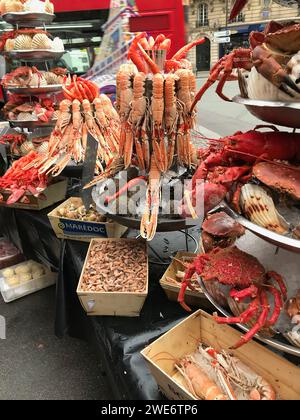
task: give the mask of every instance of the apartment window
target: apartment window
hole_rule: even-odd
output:
[[[198,9],[198,15],[197,22],[197,26],[209,26],[208,13],[208,5],[205,3],[200,3]]]
[[[245,21],[245,17],[244,13],[241,12],[241,14],[240,12],[236,18],[231,21],[233,22],[243,22]]]

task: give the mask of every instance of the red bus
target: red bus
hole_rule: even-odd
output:
[[[154,36],[159,33],[163,33],[172,39],[172,49],[171,54],[179,49],[185,44],[184,11],[182,0],[135,0],[139,11],[139,16],[131,18],[131,31],[136,32],[145,31]],[[55,6],[55,10],[58,14],[63,13],[91,11],[104,11],[109,9],[110,5],[110,0],[56,0],[52,0]],[[78,20],[79,18],[84,15],[79,15]]]

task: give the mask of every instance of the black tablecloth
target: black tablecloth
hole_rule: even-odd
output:
[[[55,332],[58,337],[62,337],[66,334],[90,341],[94,344],[100,360],[103,364],[115,399],[130,399],[156,400],[162,398],[157,386],[140,354],[140,351],[187,316],[177,303],[172,303],[167,300],[159,284],[159,280],[165,268],[156,265],[150,266],[150,275],[149,296],[139,318],[88,317],[82,308],[76,293],[78,282],[89,244],[71,241],[61,241],[56,238],[47,217],[48,209],[37,213],[33,212],[0,208],[0,233],[3,233],[22,249],[26,256],[46,264],[60,272],[56,292],[56,307]],[[181,242],[184,238],[177,232],[167,239],[162,239],[159,245],[163,254],[162,243],[168,248],[173,244],[174,248],[182,246]],[[300,360],[291,356],[285,356],[290,360],[298,364]]]
[[[103,364],[115,398],[120,399],[161,399],[157,385],[151,376],[140,354],[141,350],[175,325],[187,315],[178,304],[169,302],[159,284],[159,280],[165,268],[157,266],[150,266],[150,275],[149,296],[143,309],[140,318],[88,317],[82,308],[76,293],[76,289],[88,247],[86,243],[71,241],[61,241],[56,238],[47,217],[52,208],[37,213],[21,210],[16,210],[0,208],[0,231],[12,240],[24,253],[28,257],[46,264],[60,272],[56,292],[56,309],[55,332],[58,337],[62,337],[66,334],[83,339],[92,341]],[[166,240],[165,245],[169,241],[175,244],[184,239],[175,233],[173,239]]]

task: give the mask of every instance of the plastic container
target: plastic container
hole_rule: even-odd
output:
[[[12,243],[7,240],[3,238],[0,238],[0,270],[15,265],[24,261],[24,257],[18,249]]]
[[[13,270],[19,280],[19,283],[15,285],[10,285],[9,283],[10,281],[5,278],[4,275],[7,270],[0,270],[0,288],[2,296],[5,302],[8,303],[38,291],[55,284],[57,279],[57,274],[52,272],[47,268],[33,261],[27,261],[27,262],[10,267],[8,270]],[[37,278],[26,281],[26,273],[16,274],[15,270],[28,265],[29,263],[33,263],[43,269],[43,273]]]

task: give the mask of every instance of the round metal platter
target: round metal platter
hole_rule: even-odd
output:
[[[17,12],[13,13],[7,13],[2,15],[2,19],[6,22],[12,25],[22,27],[33,27],[42,26],[45,24],[49,24],[53,22],[55,15],[53,14],[46,13],[24,12]]]
[[[58,51],[44,50],[11,50],[13,51],[8,51],[4,52],[5,56],[14,60],[25,61],[25,62],[30,61],[41,62],[49,60],[58,60],[64,55],[65,51],[57,52]]]
[[[234,97],[232,101],[238,104],[244,105],[252,115],[261,120],[265,122],[273,124],[287,127],[296,129],[300,127],[300,102],[284,102],[266,101],[258,100],[246,99],[238,95]]]
[[[258,334],[254,337],[258,340],[280,351],[290,354],[294,356],[300,357],[300,348],[295,347],[288,344],[284,342],[284,339],[280,342],[281,334],[278,334],[278,339],[272,338],[267,338]],[[198,277],[198,281],[201,288],[206,297],[215,308],[223,315],[227,317],[232,317],[233,315],[219,305],[210,294],[207,289],[205,283],[202,278]],[[247,332],[250,330],[246,326],[241,324],[236,324],[243,332]]]
[[[184,230],[189,229],[195,226],[187,225],[186,220],[179,218],[164,218],[160,217],[158,221],[157,232],[172,232]],[[104,207],[100,207],[97,204],[97,210],[106,215],[110,219],[115,221],[128,228],[136,230],[140,230],[141,219],[139,218],[127,216],[123,216],[112,214],[107,212],[107,208],[103,206]]]
[[[24,121],[10,120],[9,122],[12,128],[24,128],[33,129],[49,127],[54,127],[56,124],[56,120],[51,121],[47,122],[37,121]]]
[[[32,87],[9,87],[6,89],[12,93],[13,93],[21,95],[31,95],[46,94],[57,93],[62,91],[62,85],[48,85],[50,86]]]
[[[244,217],[238,214],[225,204],[222,207],[223,210],[248,230],[255,234],[255,235],[268,242],[280,248],[296,253],[300,254],[300,240],[295,239],[284,236],[268,230],[253,223]]]

